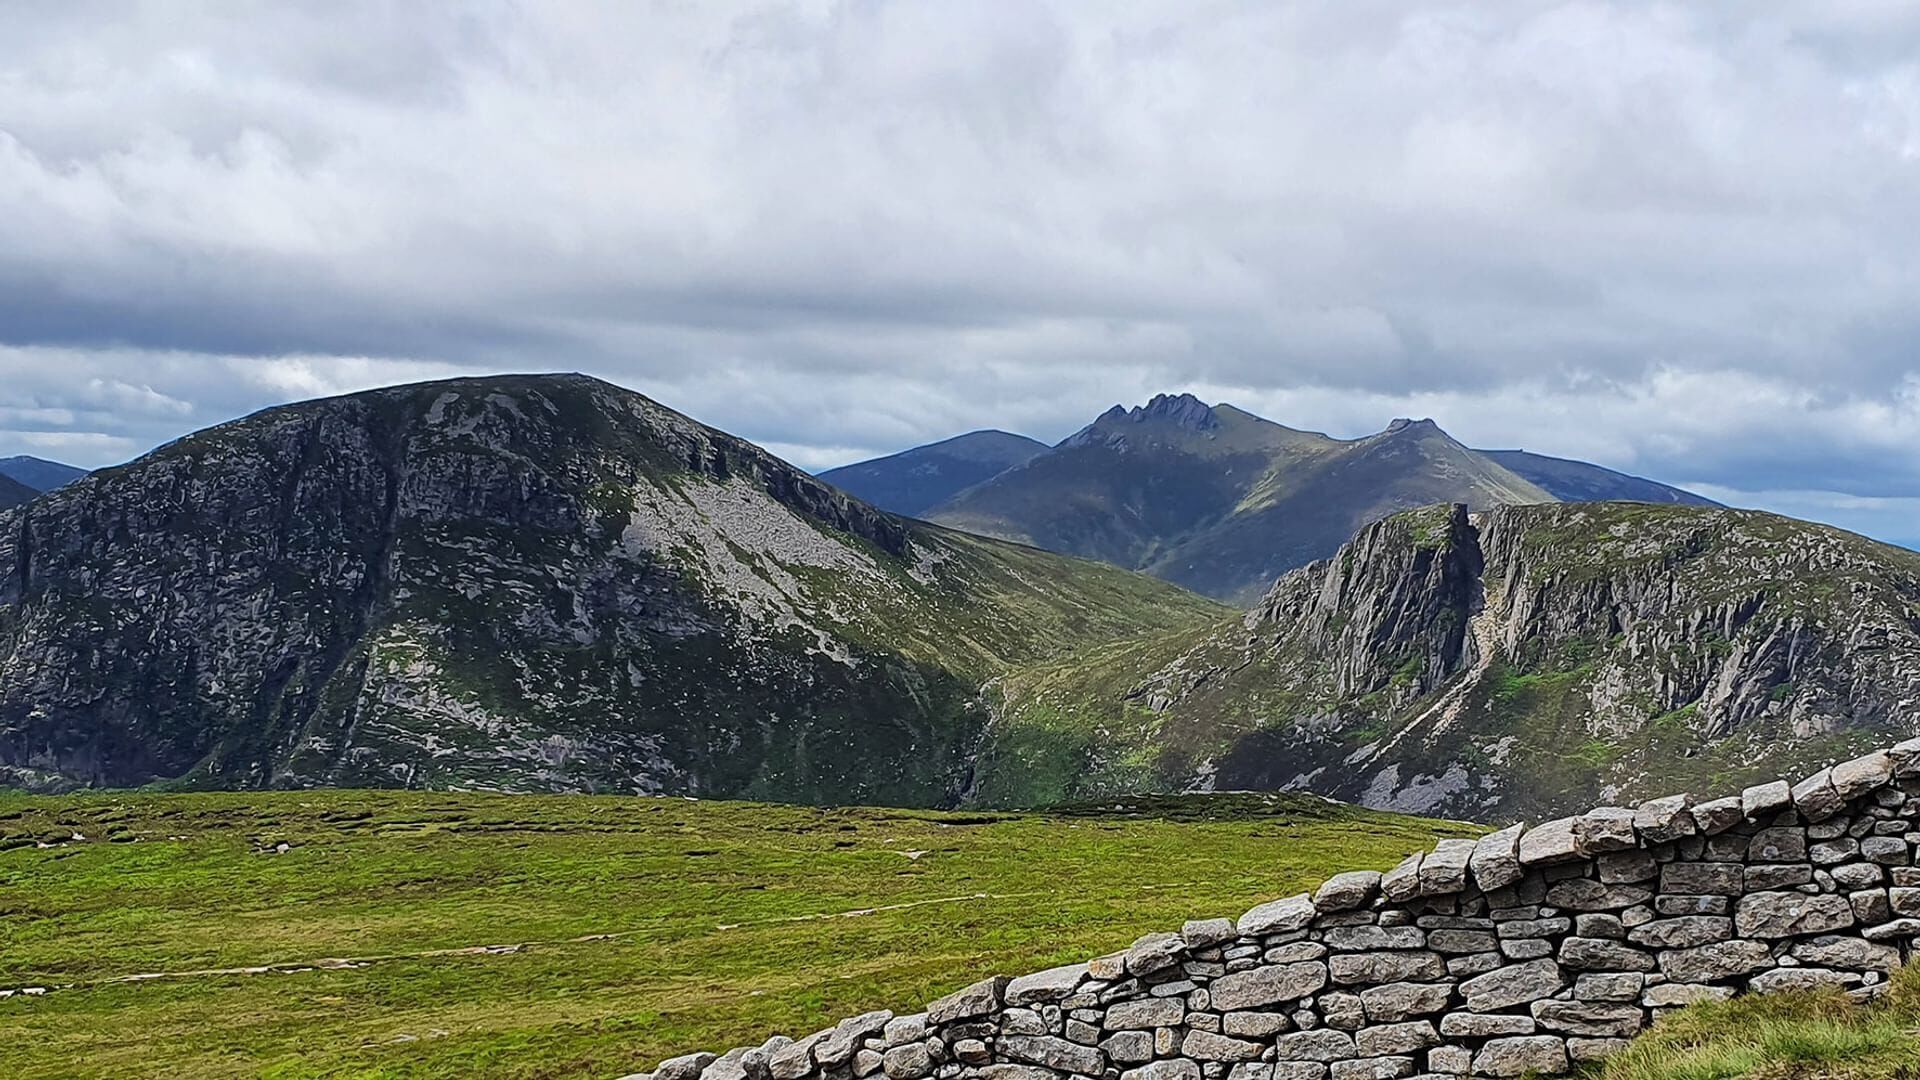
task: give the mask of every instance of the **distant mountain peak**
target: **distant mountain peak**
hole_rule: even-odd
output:
[[[1416,419],[1401,417],[1392,420],[1382,434],[1394,434],[1411,431],[1417,434],[1425,434],[1432,433],[1445,434],[1436,422],[1430,418],[1424,418]]]
[[[1219,426],[1219,420],[1213,408],[1190,393],[1182,393],[1177,395],[1161,394],[1155,395],[1145,407],[1137,407],[1128,414],[1131,420],[1159,419],[1193,430],[1213,430]]]

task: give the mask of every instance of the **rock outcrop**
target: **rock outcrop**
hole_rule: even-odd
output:
[[[1219,609],[1187,593],[1114,569],[967,536],[881,512],[736,439],[633,393],[580,375],[468,379],[400,387],[278,408],[188,437],[130,464],[83,477],[0,515],[0,782],[43,788],[137,785],[161,779],[224,787],[337,785],[659,793],[915,805],[950,803],[965,786],[985,716],[978,687],[1013,661],[1164,624],[1191,625]]]
[[[907,1016],[874,1011],[801,1039],[779,1037],[720,1056],[696,1053],[664,1062],[639,1080],[1385,1080],[1419,1075],[1505,1077],[1557,1073],[1613,1053],[1670,1009],[1751,992],[1835,986],[1860,999],[1881,994],[1920,936],[1920,739],[1819,771],[1795,786],[1776,781],[1704,802],[1679,795],[1490,833],[1477,840],[1446,840],[1387,871],[1349,871],[1304,894],[1261,905],[1234,919],[1196,919],[1177,932],[1150,933],[1116,954],[1017,978],[986,977]]]
[[[1283,576],[1243,619],[1224,619],[1208,634],[1175,636],[1006,679],[1002,714],[980,770],[982,788],[1004,803],[1097,796],[1130,789],[1307,789],[1371,807],[1476,819],[1556,813],[1585,804],[1644,799],[1668,790],[1795,771],[1920,733],[1920,555],[1823,526],[1728,508],[1622,504],[1510,506],[1472,514],[1462,505],[1427,507],[1365,526],[1335,556]],[[1028,712],[1075,761],[1038,768],[1023,738]],[[1072,790],[1035,792],[1005,762],[1039,774],[1073,777]],[[1078,746],[1060,733],[1086,732]]]

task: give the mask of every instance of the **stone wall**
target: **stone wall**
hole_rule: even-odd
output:
[[[1920,739],[1821,771],[1796,786],[1779,781],[1702,803],[1683,795],[1495,832],[1478,840],[1446,840],[1390,870],[1340,873],[1312,892],[1265,903],[1238,918],[1190,921],[1177,933],[1148,934],[1123,953],[1017,978],[990,977],[933,1003],[916,1015],[871,1012],[800,1040],[776,1037],[759,1047],[673,1058],[640,1080],[1350,1080],[1430,1075],[1511,1077],[1560,1071],[1613,1052],[1667,1010],[1746,992],[1835,985],[1863,999],[1881,992],[1920,934]]]

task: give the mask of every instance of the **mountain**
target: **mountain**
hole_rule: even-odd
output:
[[[0,459],[0,477],[7,477],[36,492],[49,491],[86,475],[87,471],[71,466],[34,457],[22,455]]]
[[[26,503],[39,495],[39,491],[7,476],[0,474],[0,510]]]
[[[1482,454],[1562,501],[1574,502],[1597,501],[1631,501],[1717,507],[1717,502],[1678,488],[1583,462],[1531,453],[1523,450],[1480,450]]]
[[[1333,556],[1284,575],[1252,610],[1205,627],[1107,644],[1019,671],[999,682],[998,718],[976,773],[980,802],[1021,804],[1165,789],[1306,789],[1371,806],[1486,820],[1549,816],[1598,801],[1625,804],[1680,789],[1724,791],[1746,781],[1801,773],[1920,731],[1920,555],[1831,528],[1757,512],[1695,506],[1602,503],[1508,506],[1470,515],[1464,505],[1429,507],[1369,524]]]
[[[1396,420],[1383,433],[1346,441],[1279,425],[1227,405],[1211,406],[1185,394],[1156,396],[1146,407],[1112,409],[1052,450],[948,498],[923,515],[940,524],[1141,570],[1215,598],[1245,604],[1256,600],[1280,573],[1331,553],[1359,527],[1392,512],[1442,501],[1463,501],[1474,507],[1553,501],[1553,495],[1450,437],[1430,420]]]
[[[1077,644],[1206,622],[1221,609],[1169,585],[1109,567],[954,532],[875,510],[752,446],[635,394],[580,375],[457,380],[400,387],[276,408],[199,433],[0,513],[0,779],[38,788],[166,782],[213,787],[386,786],[663,793],[828,802],[945,803],[966,787],[986,716],[980,687],[1009,668]]]
[[[984,429],[895,454],[821,472],[819,478],[881,509],[909,516],[920,516],[929,508],[971,486],[1021,464],[1048,449],[1046,445],[1024,436]]]

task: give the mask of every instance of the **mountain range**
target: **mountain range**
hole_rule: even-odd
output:
[[[1174,569],[1220,558],[1251,574],[1264,540],[1298,524],[1275,564],[1295,562],[1240,611],[1146,574],[887,512],[640,395],[582,376],[523,376],[419,384],[284,406],[191,435],[126,465],[93,473],[0,513],[0,782],[44,790],[81,786],[303,787],[332,785],[654,793],[832,803],[1023,806],[1157,790],[1300,788],[1376,806],[1476,817],[1538,813],[1801,767],[1915,729],[1920,712],[1920,555],[1789,518],[1678,502],[1555,502],[1569,484],[1605,481],[1587,466],[1470,451],[1424,421],[1343,442],[1180,397],[1109,414],[1069,440],[946,497],[935,518],[1014,507],[1109,558]],[[1319,559],[1311,544],[1354,517],[1366,519]],[[994,467],[965,447],[947,457]]]
[[[679,793],[819,802],[951,803],[971,782],[971,761],[987,718],[980,686],[1010,667],[1078,644],[1211,618],[1214,604],[1148,577],[922,523],[876,510],[746,444],[630,392],[582,376],[473,379],[402,387],[277,408],[182,439],[125,466],[103,470],[0,514],[0,770],[32,788],[172,782],[227,787],[346,785]]]
[[[1156,396],[1145,407],[1115,407],[1051,449],[998,432],[984,432],[825,472],[821,477],[887,509],[974,532],[1140,570],[1221,600],[1243,605],[1254,602],[1279,574],[1330,554],[1359,527],[1396,511],[1441,502],[1462,502],[1473,508],[1561,501],[1630,500],[1689,505],[1715,505],[1689,492],[1581,462],[1511,450],[1477,451],[1454,440],[1430,420],[1396,420],[1379,434],[1349,441],[1280,425],[1225,404],[1210,406],[1189,394]],[[981,479],[994,462],[1019,459]]]
[[[52,490],[87,474],[85,470],[35,457],[21,455],[0,459],[0,509],[22,504],[43,492]]]

